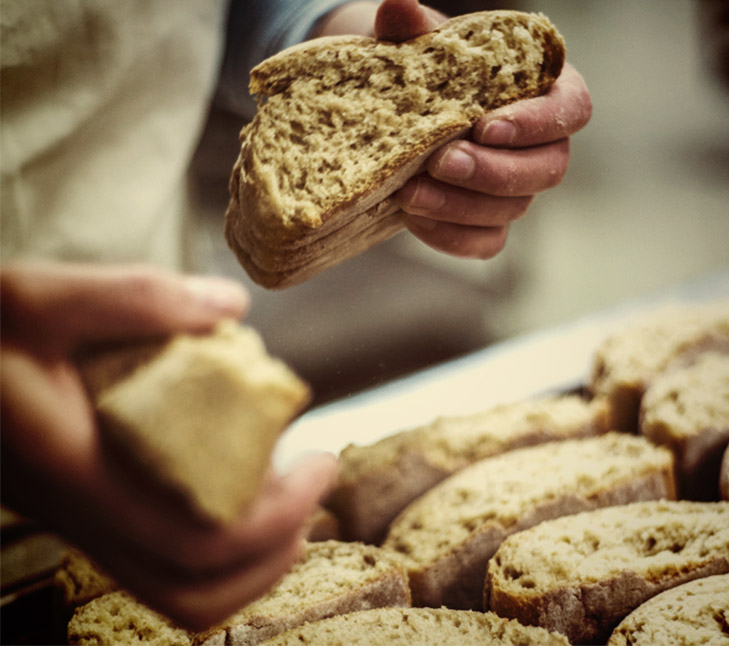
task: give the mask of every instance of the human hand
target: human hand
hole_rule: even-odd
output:
[[[569,160],[569,137],[585,126],[591,117],[592,103],[585,82],[574,67],[566,63],[562,73],[547,95],[517,102],[488,113],[475,124],[469,139],[453,141],[436,151],[427,161],[426,172],[408,181],[396,195],[399,204],[405,213],[404,222],[412,233],[433,248],[460,257],[491,258],[505,246],[509,223],[525,214],[535,194],[558,185],[565,175]],[[383,39],[401,41],[430,31],[446,18],[414,0],[383,0],[375,20],[375,37]]]
[[[195,630],[206,629],[265,592],[290,567],[299,554],[303,527],[335,475],[332,456],[316,456],[282,477],[272,474],[258,500],[239,520],[226,527],[205,522],[161,489],[149,487],[102,441],[90,403],[74,363],[74,354],[90,343],[182,332],[207,332],[221,319],[241,317],[249,305],[247,295],[237,284],[220,279],[188,277],[141,267],[95,267],[79,265],[15,263],[0,268],[0,304],[2,308],[0,383],[2,390],[2,502],[40,521],[83,550],[124,587],[183,626]]]

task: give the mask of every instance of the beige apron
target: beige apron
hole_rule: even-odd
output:
[[[194,256],[191,213],[186,198],[186,171],[205,119],[217,78],[225,28],[226,0],[3,0],[0,9],[1,118],[0,139],[1,184],[0,189],[2,260],[20,256],[113,262],[146,261],[173,268],[189,268]]]

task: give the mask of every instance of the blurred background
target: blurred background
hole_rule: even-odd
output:
[[[226,246],[222,234],[229,171],[236,156],[240,119],[219,112],[213,113],[197,159],[197,186],[210,252],[210,271],[231,275],[247,283],[253,295],[249,321],[261,331],[271,352],[285,359],[314,386],[317,404],[339,398],[517,335],[570,320],[711,273],[729,265],[729,81],[726,68],[729,2],[710,0],[664,0],[638,3],[630,0],[555,0],[545,2],[513,2],[512,8],[545,12],[566,38],[568,59],[584,75],[594,101],[592,122],[572,140],[570,168],[561,186],[537,197],[525,217],[513,224],[505,251],[490,261],[459,260],[436,253],[406,233],[298,287],[269,292],[252,284]],[[464,11],[488,8],[484,2],[467,2]]]

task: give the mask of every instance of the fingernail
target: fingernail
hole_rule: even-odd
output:
[[[436,177],[449,180],[468,180],[475,172],[477,166],[473,157],[458,147],[450,147],[438,161],[433,173]]]
[[[408,209],[424,211],[430,211],[440,208],[445,205],[446,197],[444,193],[436,185],[429,181],[421,179],[417,180],[404,188],[401,194],[403,199],[402,203],[404,208]]]
[[[225,313],[239,315],[248,306],[249,298],[248,293],[242,285],[234,281],[220,277],[192,276],[186,279],[186,286],[193,296],[206,307]]]
[[[486,145],[498,146],[509,145],[516,139],[517,133],[517,129],[513,122],[503,119],[498,119],[488,123],[482,130],[478,139],[479,143]]]

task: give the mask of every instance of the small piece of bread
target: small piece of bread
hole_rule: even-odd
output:
[[[689,363],[701,352],[712,349],[729,353],[729,300],[691,305],[669,305],[652,310],[639,316],[617,329],[605,339],[596,350],[588,386],[594,395],[607,397],[611,403],[612,427],[616,429],[637,432],[640,402],[644,392],[657,375],[683,362]]]
[[[563,633],[574,643],[604,643],[618,623],[635,608],[660,592],[697,578],[729,572],[729,502],[654,501],[607,508],[547,521],[510,537],[504,542],[489,563],[484,596],[485,606],[503,616]]]
[[[404,226],[392,194],[420,170],[430,154],[445,143],[466,133],[487,110],[546,92],[559,75],[564,61],[564,40],[544,16],[511,11],[473,13],[453,18],[432,32],[403,43],[393,43],[362,36],[318,38],[282,51],[251,71],[250,91],[262,98],[256,117],[241,131],[241,150],[230,180],[231,199],[226,216],[225,234],[229,244],[252,279],[266,287],[279,288],[298,283],[388,238]]]
[[[64,610],[70,614],[78,607],[84,605],[93,599],[118,589],[116,582],[104,572],[84,554],[76,549],[69,549],[65,554],[59,567],[55,574],[54,583],[61,593]]]
[[[720,470],[720,494],[722,499],[729,501],[729,446],[726,447],[723,458]]]
[[[397,606],[406,608],[412,604],[406,574],[396,555],[375,546],[334,541],[308,544],[304,556],[284,578],[263,597],[247,606],[211,631],[196,636],[195,643],[207,646],[252,646],[294,627],[324,618],[366,609]]]
[[[441,606],[468,609],[482,609],[484,579],[488,560],[507,536],[545,520],[586,510],[638,500],[675,497],[671,451],[653,445],[644,438],[612,432],[596,438],[569,440],[520,449],[475,463],[443,481],[405,509],[392,524],[383,546],[402,554],[409,574],[414,605]]]
[[[340,453],[338,482],[327,500],[327,506],[334,510],[340,522],[342,534],[346,539],[377,543],[383,539],[390,523],[407,505],[449,475],[473,462],[518,448],[558,440],[601,434],[608,431],[606,402],[595,401],[589,402],[576,395],[564,395],[523,401],[497,406],[475,414],[439,418],[429,425],[391,435],[373,444],[362,446],[349,445]]]
[[[226,522],[235,518],[259,495],[273,449],[281,433],[292,419],[310,400],[310,389],[282,362],[269,356],[259,336],[253,329],[229,321],[219,325],[213,335],[179,335],[162,342],[113,350],[85,359],[81,365],[82,375],[95,403],[102,429],[150,475],[187,498],[200,513],[214,520]]]
[[[729,646],[729,573],[702,578],[663,592],[638,607],[619,624],[608,641],[607,646],[689,646],[701,644],[707,646]]]
[[[69,622],[67,634],[69,646],[140,646],[193,646],[193,636],[185,630],[174,626],[168,619],[146,607],[124,591],[116,591],[101,596],[78,608]]]
[[[642,397],[640,420],[640,432],[654,442],[668,446],[675,454],[680,497],[703,500],[717,500],[719,475],[722,458],[729,439],[729,353],[706,352],[698,356],[693,364],[658,375]]]
[[[267,646],[502,646],[569,646],[567,640],[561,635],[500,618],[492,613],[484,613],[443,608],[438,609],[422,608],[387,608],[356,612],[312,623],[284,633],[263,643]]]

